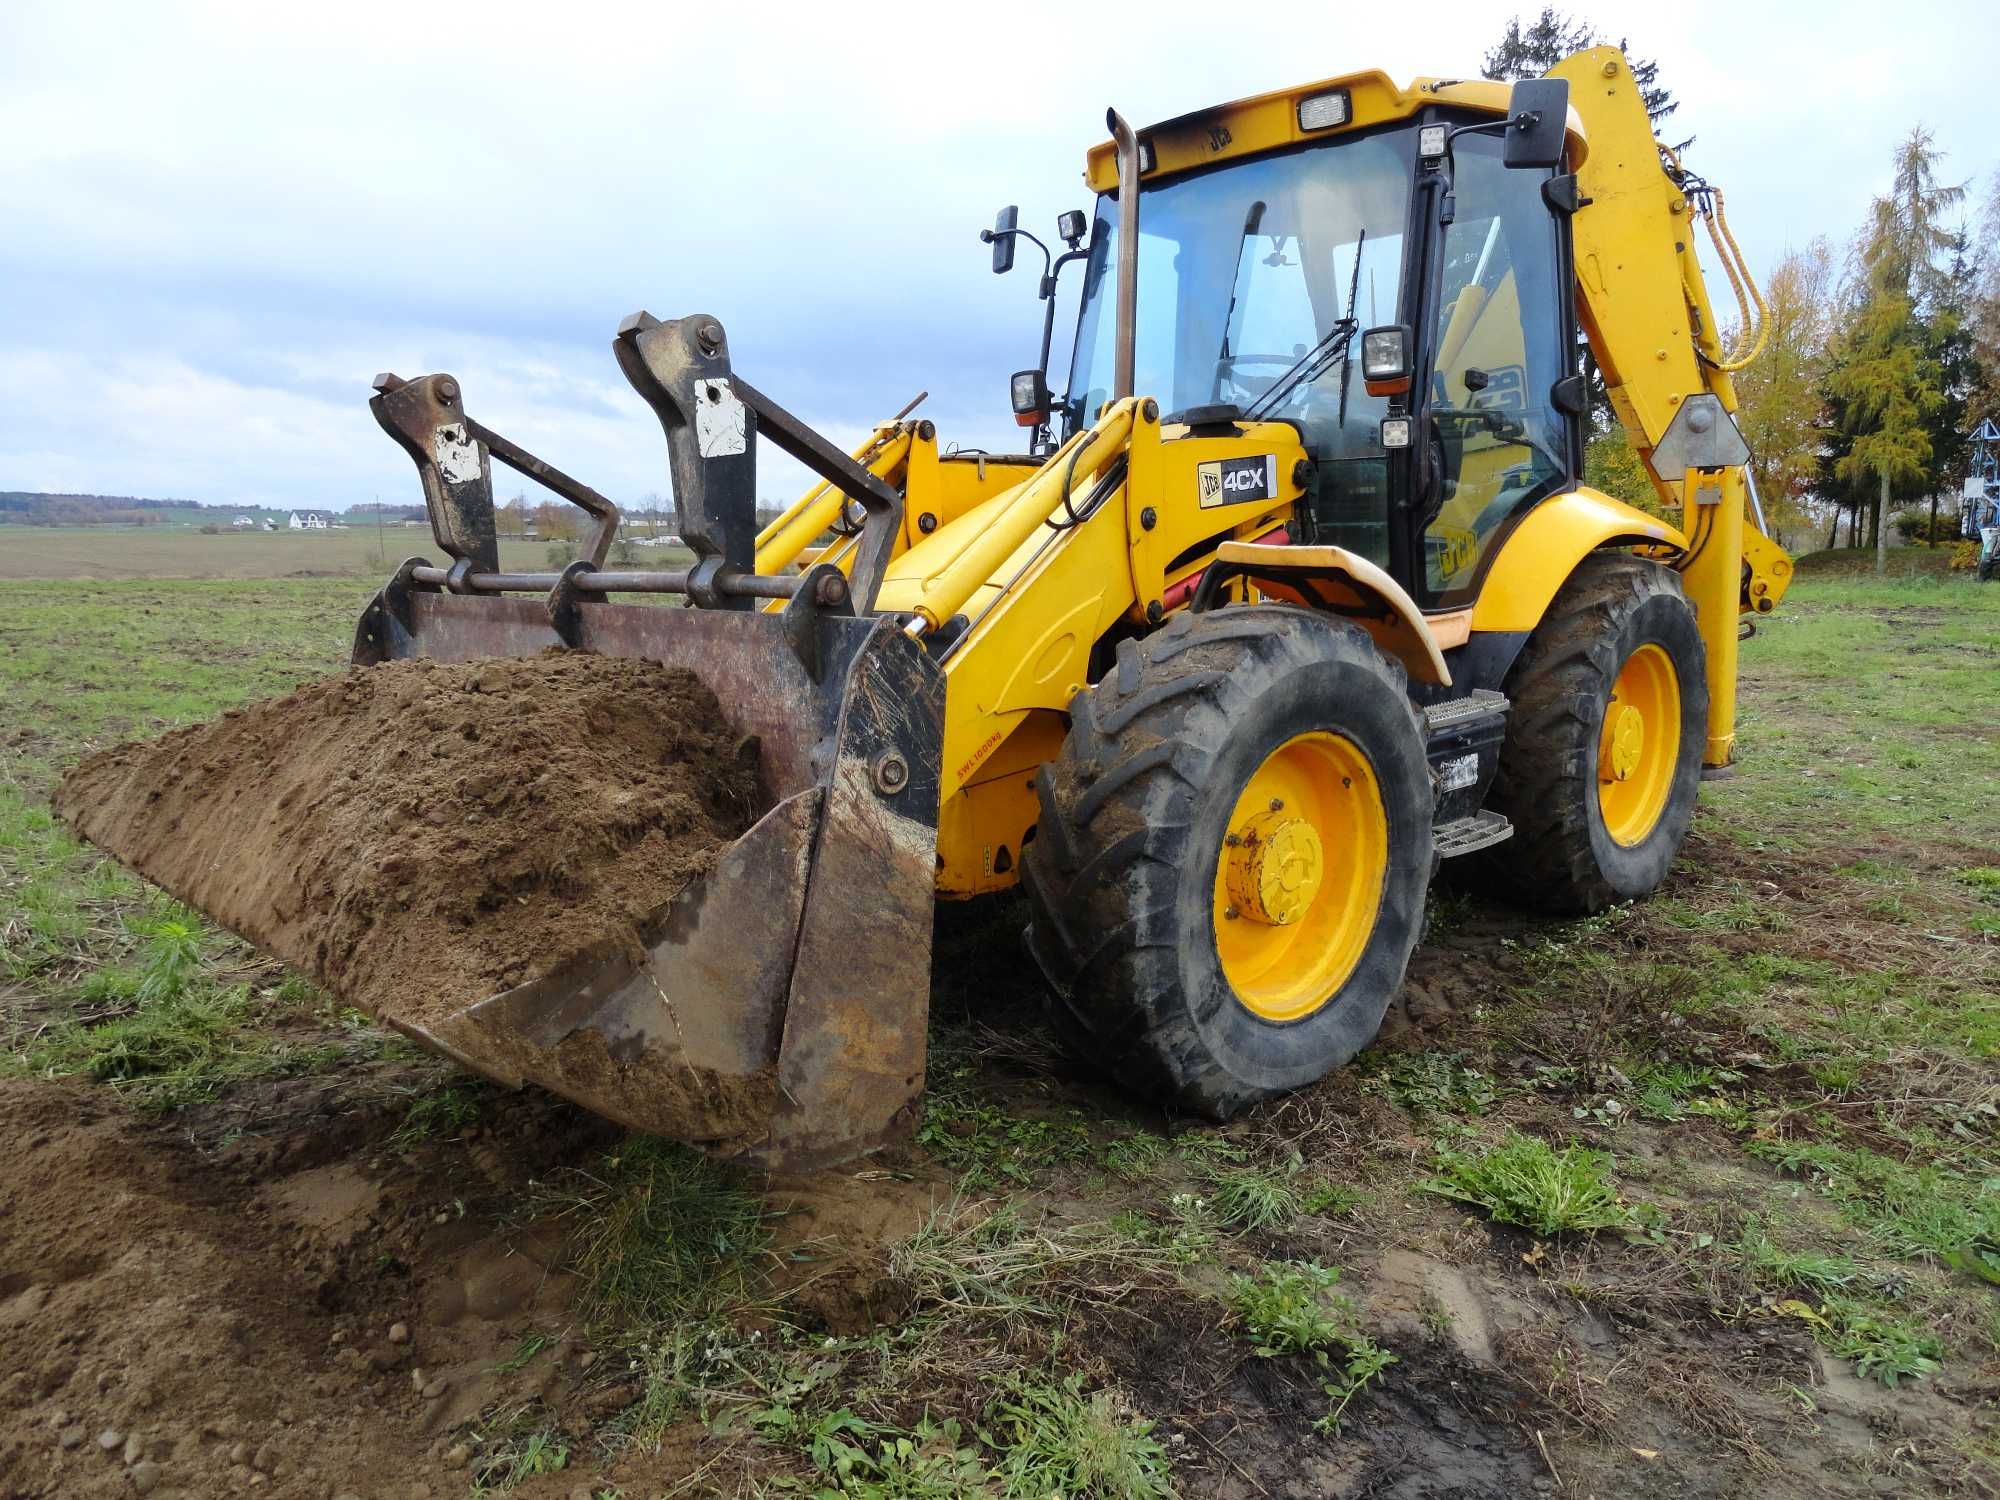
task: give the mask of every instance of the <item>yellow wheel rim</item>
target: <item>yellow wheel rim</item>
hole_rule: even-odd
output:
[[[1668,805],[1679,756],[1681,733],[1681,707],[1677,676],[1671,659],[1662,647],[1647,643],[1632,653],[1620,670],[1606,708],[1598,752],[1599,807],[1608,835],[1619,845],[1631,848],[1651,835]]]
[[[1296,1021],[1319,1011],[1352,974],[1376,925],[1388,863],[1387,815],[1372,766],[1357,744],[1338,734],[1315,732],[1294,737],[1271,752],[1251,777],[1232,810],[1218,864],[1214,893],[1214,927],[1221,968],[1240,1002],[1257,1017],[1274,1022]]]

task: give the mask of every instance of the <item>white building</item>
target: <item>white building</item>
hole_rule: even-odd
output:
[[[288,528],[294,530],[305,530],[328,529],[330,522],[329,514],[322,511],[303,511],[289,513]]]
[[[257,524],[251,517],[238,515],[231,524],[236,528],[253,528]]]

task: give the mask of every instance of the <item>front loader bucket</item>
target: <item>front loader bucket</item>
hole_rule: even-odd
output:
[[[375,994],[337,996],[477,1072],[513,1086],[530,1080],[629,1127],[694,1142],[719,1155],[792,1170],[853,1157],[907,1130],[923,1085],[943,688],[941,672],[891,621],[795,600],[782,613],[576,602],[559,635],[544,600],[413,587],[414,561],[368,606],[356,634],[358,665],[418,656],[447,661],[537,654],[556,645],[688,668],[710,688],[735,733],[757,737],[763,814],[715,863],[640,925],[640,940],[546,956],[552,965],[532,981],[444,1014],[402,1015]],[[150,809],[148,777],[129,774],[58,795],[59,808],[81,835],[255,944],[321,978],[317,955],[231,876],[242,850],[191,847],[220,826],[223,841],[267,839],[255,810],[218,787],[215,808],[181,806],[174,827]]]
[[[854,1156],[907,1129],[923,1086],[943,695],[942,674],[890,621],[822,611],[715,611],[580,603],[568,645],[689,668],[712,689],[735,730],[758,738],[769,811],[651,923],[644,957],[583,955],[536,980],[425,1027],[382,1019],[477,1071],[510,1084],[531,1080],[624,1124],[774,1167],[803,1168]],[[392,584],[362,619],[356,658],[525,656],[560,643],[541,600],[397,591]]]

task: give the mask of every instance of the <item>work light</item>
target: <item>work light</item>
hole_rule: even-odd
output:
[[[1039,369],[1030,369],[1015,373],[1010,378],[1010,396],[1012,409],[1020,426],[1033,426],[1041,418],[1048,405],[1048,393],[1043,372]]]
[[[1071,210],[1059,214],[1057,224],[1059,237],[1072,247],[1076,246],[1086,234],[1087,223],[1085,214],[1079,210]]]
[[[1297,113],[1299,128],[1304,131],[1315,131],[1346,124],[1350,117],[1350,96],[1344,89],[1307,97],[1299,102]]]
[[[1410,446],[1411,436],[1411,422],[1407,417],[1385,418],[1380,425],[1380,439],[1383,449],[1402,449]]]
[[[1440,124],[1422,126],[1419,132],[1419,155],[1427,159],[1441,157],[1445,152],[1447,136],[1447,126]]]
[[[1369,381],[1388,381],[1405,377],[1409,374],[1408,331],[1403,325],[1389,325],[1368,330],[1362,335],[1362,364],[1364,378]]]

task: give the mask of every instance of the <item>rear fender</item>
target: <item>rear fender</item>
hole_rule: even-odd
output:
[[[1586,555],[1604,546],[1651,544],[1685,552],[1688,541],[1674,525],[1591,488],[1583,487],[1547,498],[1531,510],[1502,541],[1482,581],[1469,623],[1474,632],[1530,632],[1539,624],[1557,592]]]

